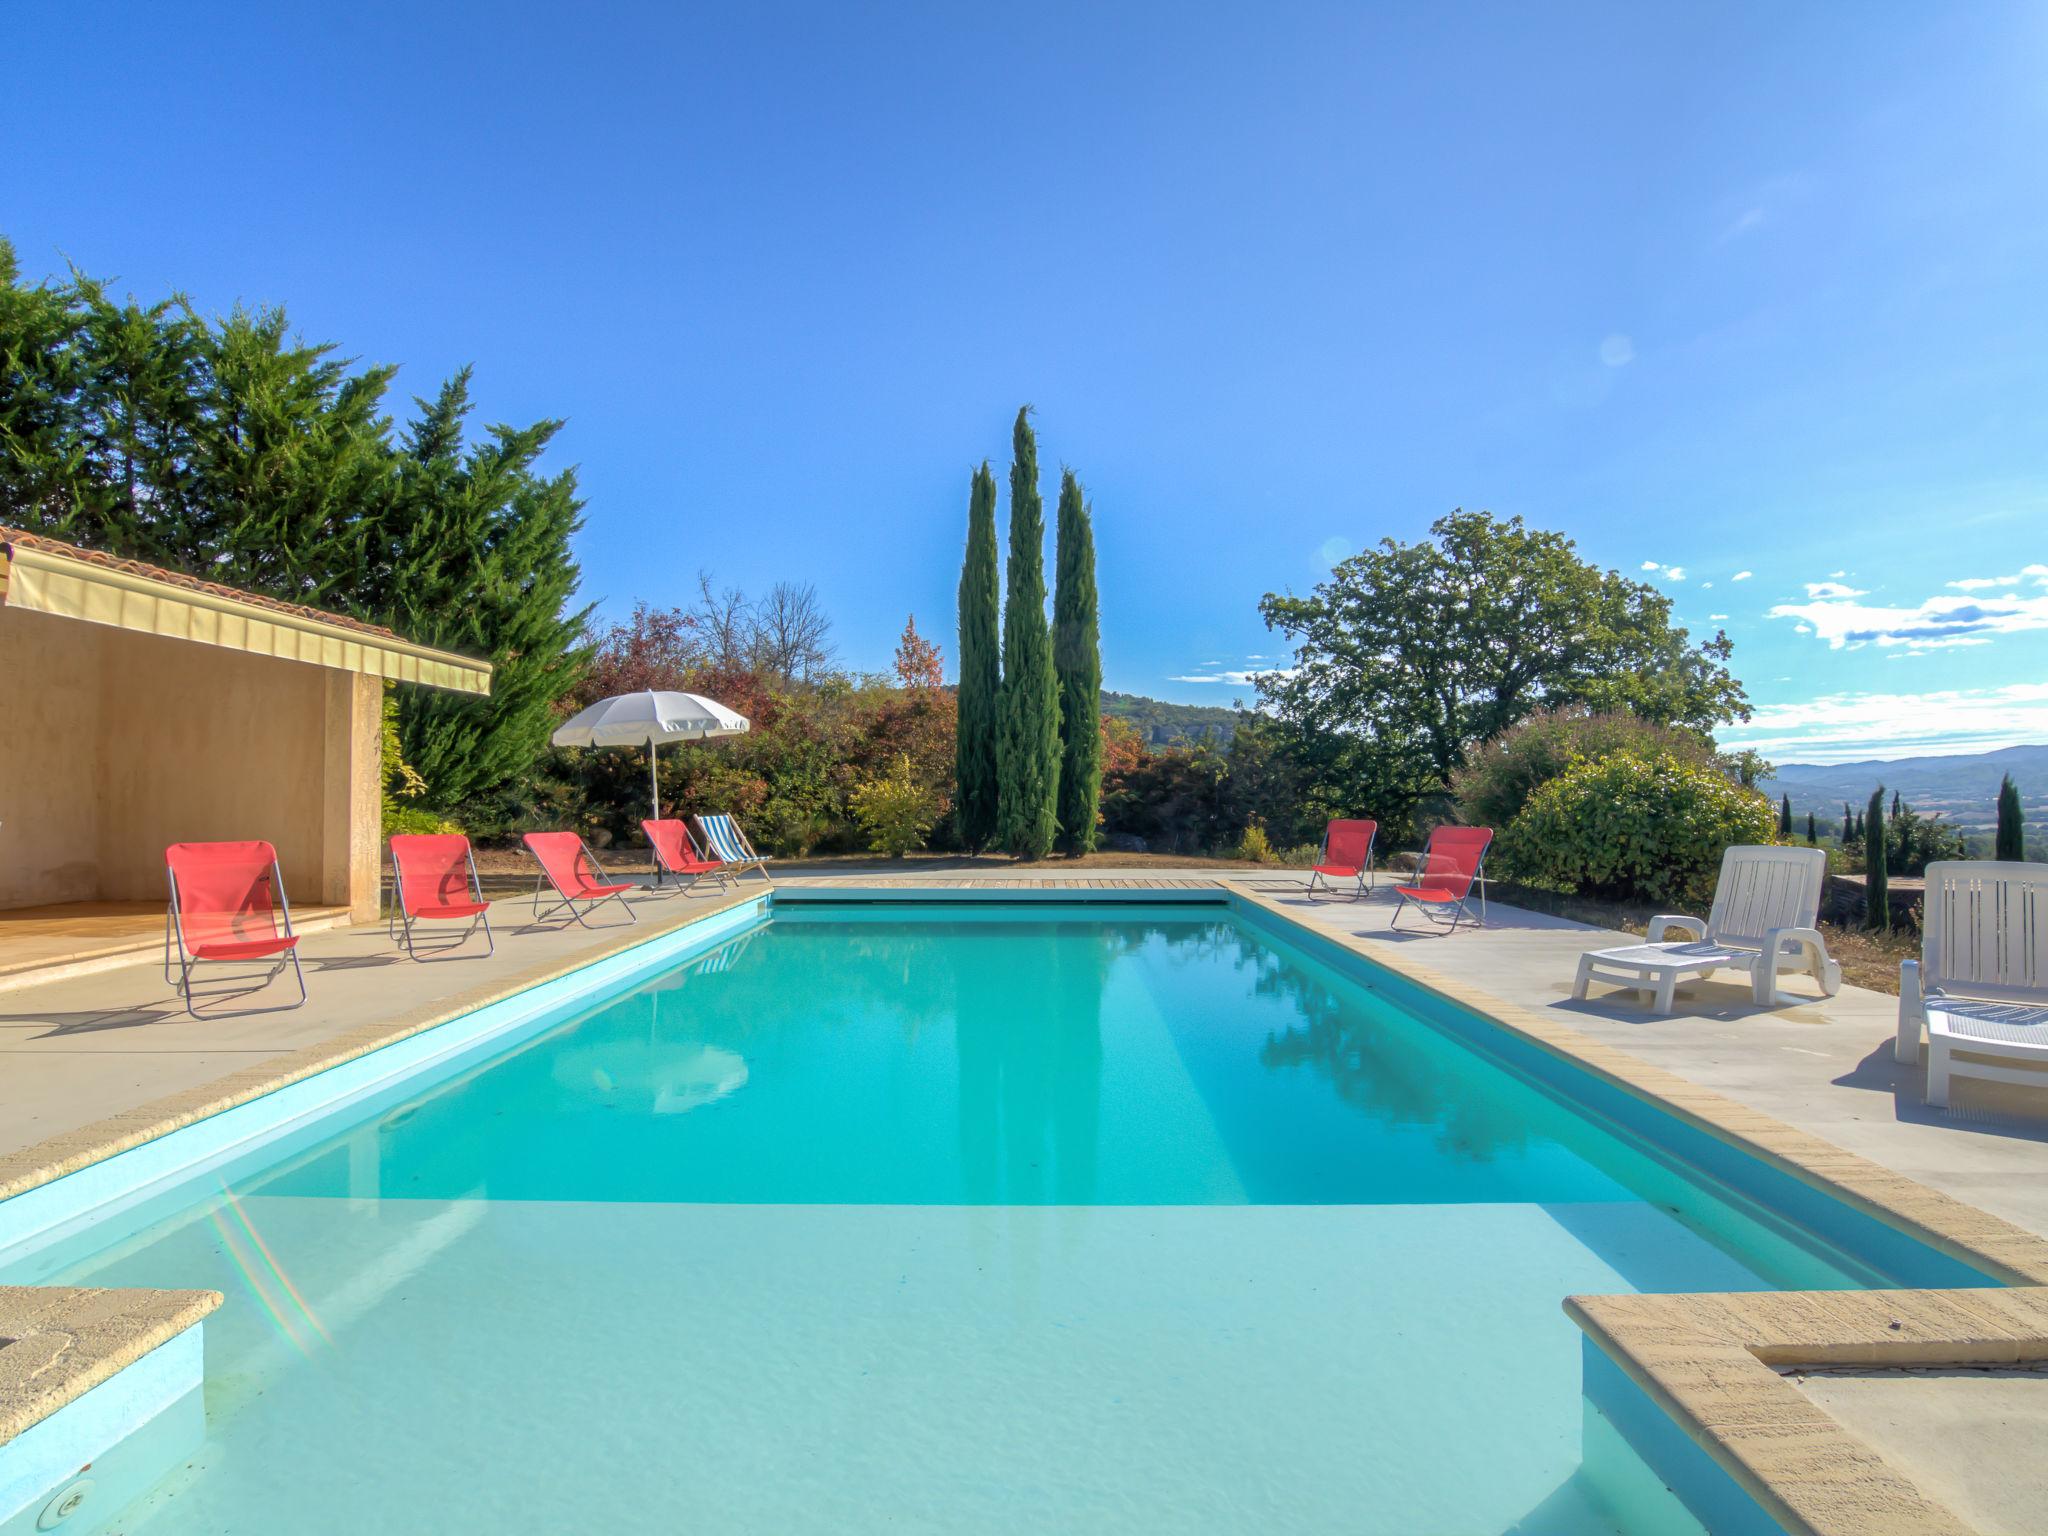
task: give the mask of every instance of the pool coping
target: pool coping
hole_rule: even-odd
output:
[[[0,1286],[0,1447],[195,1324],[223,1303],[219,1291],[39,1286]]]
[[[1253,908],[1300,935],[1391,971],[1519,1038],[1934,1248],[2005,1282],[2009,1289],[1571,1297],[1564,1309],[1727,1473],[1795,1536],[1887,1536],[1893,1532],[1962,1533],[1969,1528],[1781,1378],[1779,1367],[1855,1362],[1899,1366],[2048,1362],[2048,1290],[2048,1239],[1514,1003],[1440,973],[1410,953],[1313,925],[1282,901],[1222,879],[1175,880],[1173,895]],[[588,950],[419,1007],[0,1156],[0,1201],[372,1052],[779,891],[756,885],[622,933]],[[111,1307],[83,1333],[97,1342],[97,1364],[81,1347],[76,1371],[51,1375],[32,1413],[4,1367],[10,1344],[0,1347],[0,1445],[219,1305],[214,1292],[86,1292],[73,1289],[62,1305]],[[23,1339],[36,1316],[54,1316],[56,1287],[0,1287],[0,1340]],[[914,892],[937,902],[1013,897],[1041,883],[932,884]],[[1111,894],[1128,901],[1142,884],[1099,880],[1061,885],[1045,897],[1083,903]],[[910,891],[849,881],[832,894],[901,901]],[[788,891],[794,905],[823,893]],[[162,1319],[199,1307],[173,1328]]]

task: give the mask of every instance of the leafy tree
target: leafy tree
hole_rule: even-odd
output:
[[[1545,705],[1620,711],[1702,732],[1749,711],[1742,689],[1725,666],[1732,647],[1724,634],[1698,645],[1670,622],[1670,601],[1653,588],[1581,561],[1570,539],[1462,509],[1434,523],[1429,540],[1406,546],[1391,540],[1341,563],[1308,597],[1267,594],[1260,607],[1267,624],[1296,642],[1294,670],[1261,678],[1260,691],[1271,708],[1309,739],[1324,738],[1322,759],[1349,778],[1347,797],[1397,823],[1423,802],[1443,795],[1471,747]]]
[[[920,688],[935,689],[943,686],[943,661],[939,648],[916,631],[914,615],[909,615],[895,652],[894,671],[900,685],[908,689]]]
[[[1793,814],[1788,792],[1781,796],[1778,821],[1778,829],[1780,836],[1789,839],[1792,832]]]
[[[1997,801],[1997,819],[1993,858],[2002,861],[2023,861],[2025,857],[2023,829],[2024,815],[2019,791],[2008,773],[2002,779]]]
[[[996,484],[986,460],[972,476],[967,544],[959,590],[960,669],[955,778],[955,817],[959,842],[975,852],[991,844],[996,837],[999,808],[997,749],[1001,658],[999,634],[1000,585],[995,520]]]
[[[1045,611],[1046,593],[1043,565],[1044,524],[1035,439],[1027,406],[1019,410],[1014,429],[1007,579],[1003,619],[1003,667],[997,737],[999,841],[1006,850],[1026,858],[1043,858],[1052,850],[1057,824],[1060,699]]]
[[[1868,902],[1865,926],[1874,931],[1889,931],[1890,925],[1888,890],[1887,847],[1883,793],[1881,784],[1872,794],[1863,818],[1865,842],[1865,871]]]
[[[579,577],[568,543],[580,520],[573,475],[541,476],[535,464],[560,424],[491,428],[484,441],[464,446],[469,373],[457,374],[394,443],[384,404],[391,367],[354,368],[331,348],[294,339],[282,309],[239,310],[209,322],[177,296],[151,305],[111,299],[103,284],[74,271],[66,283],[24,286],[11,247],[0,248],[0,521],[294,602],[313,604],[393,627],[413,639],[490,658],[495,692],[487,701],[417,689],[399,690],[402,752],[426,781],[425,804],[440,809],[528,770],[544,751],[555,703],[576,682],[584,614],[568,610]]]
[[[1092,513],[1072,472],[1063,470],[1056,529],[1056,580],[1053,627],[1053,658],[1059,684],[1061,756],[1058,783],[1059,846],[1072,855],[1090,852],[1096,843],[1101,783],[1101,672]]]

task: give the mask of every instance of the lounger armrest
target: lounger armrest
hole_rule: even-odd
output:
[[[1703,920],[1683,915],[1659,915],[1652,918],[1648,926],[1647,941],[1652,944],[1663,942],[1666,930],[1677,929],[1689,935],[1695,941],[1704,941],[1706,937],[1706,925]]]
[[[1789,927],[1770,930],[1766,937],[1766,951],[1785,953],[1787,944],[1809,947],[1825,956],[1825,941],[1818,929],[1809,927]]]
[[[1900,980],[1899,1022],[1895,1047],[1895,1059],[1903,1063],[1918,1063],[1921,1036],[1925,1013],[1919,962],[1911,958],[1900,961]]]

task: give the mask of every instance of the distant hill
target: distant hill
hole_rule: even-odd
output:
[[[1977,754],[1919,757],[1834,764],[1780,764],[1758,787],[1774,799],[1789,792],[1798,823],[1810,807],[1827,821],[1838,822],[1844,801],[1860,810],[1880,783],[1922,813],[1937,812],[1966,831],[1990,831],[1996,824],[1995,800],[2002,776],[2010,772],[2019,789],[2030,835],[2048,828],[2048,745],[2024,745]]]
[[[1180,704],[1105,690],[1101,695],[1101,713],[1128,721],[1146,745],[1154,748],[1172,745],[1197,745],[1205,741],[1219,747],[1227,746],[1234,733],[1238,712],[1228,707]]]

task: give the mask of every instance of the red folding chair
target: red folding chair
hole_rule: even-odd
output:
[[[201,962],[239,963],[279,957],[264,984],[281,972],[287,958],[299,984],[301,1006],[307,994],[275,849],[268,841],[175,843],[165,851],[169,892],[166,928],[165,979],[171,982],[174,956],[181,990],[189,1013],[197,1014],[192,988],[192,967]]]
[[[1412,902],[1425,918],[1444,926],[1447,932],[1455,931],[1461,921],[1470,921],[1483,926],[1486,908],[1484,862],[1494,831],[1490,828],[1443,825],[1432,831],[1411,883],[1395,886],[1399,902],[1389,926],[1397,925],[1401,914]],[[1477,919],[1470,918],[1468,903],[1475,881],[1479,889],[1480,913]]]
[[[540,871],[533,898],[533,919],[540,922],[564,909],[581,925],[589,926],[576,904],[580,901],[592,909],[606,900],[617,899],[631,921],[638,921],[630,906],[623,901],[623,893],[634,888],[631,882],[611,882],[578,835],[567,831],[525,833],[522,841],[539,863]],[[543,885],[551,885],[560,899],[543,914],[539,907]]]
[[[1325,889],[1334,889],[1330,882],[1337,879],[1352,879],[1355,883],[1354,900],[1361,899],[1371,888],[1371,883],[1377,823],[1370,819],[1338,819],[1329,821],[1318,862],[1313,866],[1308,890],[1313,899],[1319,880]]]
[[[678,892],[690,890],[698,880],[707,877],[716,878],[722,890],[726,882],[725,867],[720,861],[705,859],[689,833],[685,821],[668,819],[647,819],[640,823],[652,849],[658,877],[671,876],[684,883],[677,887]]]
[[[486,914],[490,903],[484,899],[468,838],[460,834],[394,834],[389,840],[393,871],[393,897],[387,928],[394,942],[402,942],[411,959],[450,958],[480,926],[487,943],[486,955],[494,954],[494,940]],[[418,955],[413,931],[417,921],[466,920],[470,930],[425,958]]]

